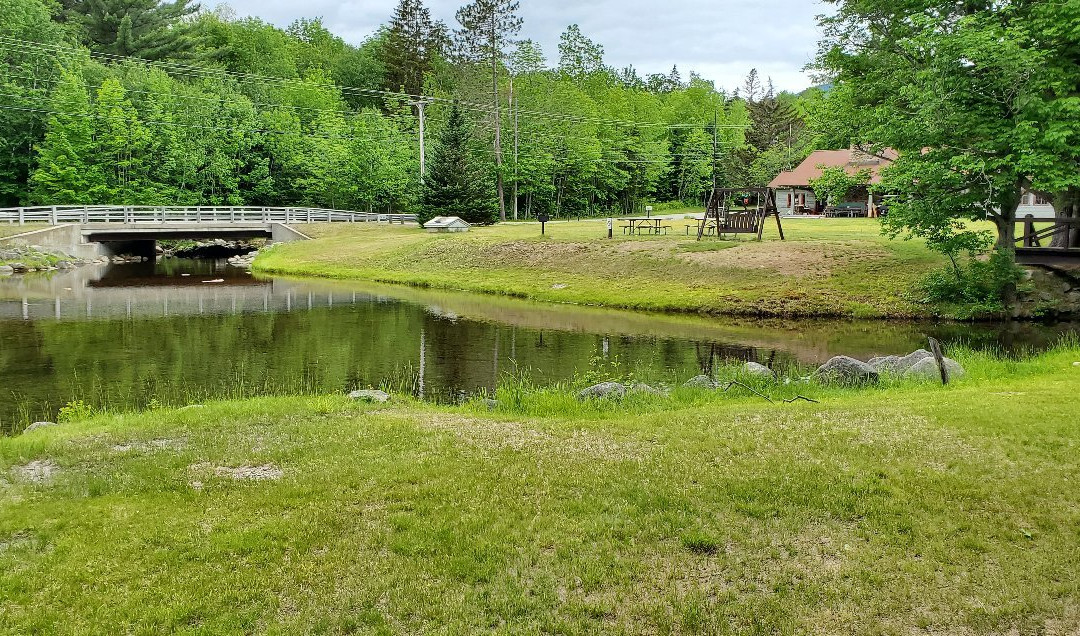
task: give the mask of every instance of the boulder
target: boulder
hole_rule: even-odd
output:
[[[908,378],[920,378],[930,380],[940,381],[940,371],[936,360],[932,357],[922,359],[905,371],[903,377]],[[965,376],[965,371],[961,365],[955,361],[947,357],[943,359],[945,368],[950,379],[955,379]]]
[[[899,364],[901,360],[900,356],[893,355],[888,356],[871,358],[867,363],[876,370],[879,374],[886,373],[896,373]]]
[[[390,395],[384,391],[378,390],[357,390],[350,392],[349,397],[354,400],[376,403],[387,403],[390,399]]]
[[[894,372],[902,374],[923,359],[934,357],[932,353],[924,349],[919,349],[899,359],[895,367]]]
[[[26,272],[28,268],[24,263],[18,262],[11,262],[8,266],[12,269],[14,273],[19,273]]]
[[[667,394],[662,390],[645,383],[634,383],[631,388],[631,392],[646,394],[661,397],[665,397]]]
[[[752,376],[767,377],[771,378],[774,377],[772,370],[765,366],[756,362],[748,362],[742,367],[742,371],[746,374]]]
[[[579,392],[577,396],[579,400],[598,399],[620,398],[624,396],[626,392],[625,386],[620,383],[614,382],[603,382],[589,387]]]
[[[879,380],[879,374],[873,367],[866,363],[847,356],[836,356],[817,369],[815,375],[818,379],[826,382],[853,385],[875,383]]]
[[[719,388],[719,383],[714,379],[706,375],[699,375],[690,379],[683,384],[684,387],[692,388],[715,389]]]
[[[31,424],[24,429],[23,433],[28,433],[37,430],[45,428],[57,426],[57,423],[53,422],[43,421],[35,422]]]
[[[14,270],[11,266],[5,265],[0,265],[0,276],[9,276],[14,274]]]

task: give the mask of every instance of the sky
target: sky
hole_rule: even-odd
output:
[[[604,46],[606,64],[618,68],[633,65],[642,77],[650,73],[667,72],[676,64],[684,81],[692,70],[729,91],[741,85],[750,68],[757,68],[762,78],[771,77],[778,90],[799,91],[813,84],[802,69],[814,56],[820,34],[815,17],[827,9],[819,0],[591,0],[557,1],[521,0],[520,15],[525,21],[519,38],[529,38],[541,43],[550,65],[557,63],[559,36],[569,24],[578,23],[585,35]],[[254,16],[282,27],[301,17],[322,17],[328,29],[353,44],[363,41],[390,18],[398,0],[230,0],[226,3],[240,16]],[[454,13],[467,0],[426,0],[433,16],[456,28]]]

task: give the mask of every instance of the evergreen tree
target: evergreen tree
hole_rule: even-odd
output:
[[[156,0],[63,0],[63,16],[68,22],[81,28],[83,38],[92,50],[116,55],[131,56],[154,60],[181,56],[195,46],[190,24],[183,20],[199,11],[200,5],[189,0],[174,0],[170,2],[160,2]]]
[[[423,188],[422,205],[419,213],[420,223],[425,222],[436,216],[458,216],[470,223],[479,224],[494,223],[497,219],[497,211],[493,203],[486,176],[473,164],[470,149],[470,131],[461,110],[455,102],[451,109],[447,123],[441,134],[430,164]]]
[[[423,92],[425,78],[432,70],[438,58],[443,55],[448,44],[447,29],[442,22],[432,20],[430,12],[420,0],[400,0],[391,20],[379,52],[379,57],[385,67],[385,89],[392,91],[402,91],[416,96]]]
[[[494,123],[494,145],[497,195],[500,220],[506,220],[506,210],[503,179],[500,103],[498,81],[499,69],[505,57],[505,49],[511,42],[511,38],[521,30],[522,20],[516,13],[519,7],[519,0],[473,0],[473,2],[459,9],[456,16],[462,27],[457,33],[461,53],[467,61],[482,62],[490,66]]]

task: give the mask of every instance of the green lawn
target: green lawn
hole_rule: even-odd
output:
[[[23,233],[45,228],[47,225],[42,223],[21,225],[10,224],[4,223],[0,223],[0,239]]]
[[[891,241],[881,236],[877,219],[793,219],[785,222],[786,241],[781,243],[774,224],[767,226],[764,241],[697,241],[685,235],[684,225],[692,221],[673,220],[671,233],[662,237],[617,235],[609,241],[603,220],[548,223],[548,235],[541,238],[537,224],[509,224],[477,228],[467,234],[430,235],[414,227],[339,224],[301,227],[316,241],[280,245],[259,256],[254,268],[260,272],[358,279],[509,295],[548,301],[661,311],[778,316],[912,317],[934,315],[938,310],[918,303],[914,289],[924,274],[944,262],[918,241]]]
[[[100,417],[0,440],[0,629],[9,633],[562,633],[1073,634],[1080,629],[1080,494],[1077,477],[1080,347],[1072,345],[1024,362],[999,362],[974,354],[961,355],[970,376],[949,387],[901,383],[863,391],[761,384],[776,397],[805,392],[822,403],[769,404],[741,390],[722,395],[680,389],[670,398],[633,398],[623,403],[578,405],[562,390],[502,392],[499,407],[437,408],[400,400],[383,407],[351,403],[342,397],[284,398],[210,404],[205,407]],[[31,462],[52,476],[34,484],[24,474]]]

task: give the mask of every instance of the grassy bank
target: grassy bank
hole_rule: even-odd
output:
[[[781,242],[774,224],[767,227],[764,241],[697,241],[685,235],[686,220],[667,221],[673,228],[668,236],[627,237],[619,233],[608,241],[604,221],[549,222],[547,237],[540,237],[537,224],[509,224],[475,229],[468,234],[429,235],[413,227],[340,224],[302,227],[316,241],[281,245],[260,255],[254,266],[260,272],[376,281],[508,295],[540,300],[646,310],[740,315],[795,316],[913,317],[934,315],[938,310],[918,303],[916,288],[924,273],[942,265],[942,259],[917,241],[891,241],[881,236],[876,219],[786,220],[787,241]]]
[[[728,393],[678,389],[671,397],[637,396],[615,403],[579,403],[565,390],[506,385],[493,412],[480,403],[439,409],[401,399],[379,407],[332,397],[262,399],[94,418],[0,440],[0,626],[5,632],[506,633],[1075,633],[1080,627],[1080,493],[1075,484],[1080,404],[1080,347],[1069,345],[1027,361],[997,361],[980,354],[960,354],[969,377],[949,387],[899,382],[863,390],[760,384],[775,397],[807,392],[821,403],[771,404],[739,388]]]

